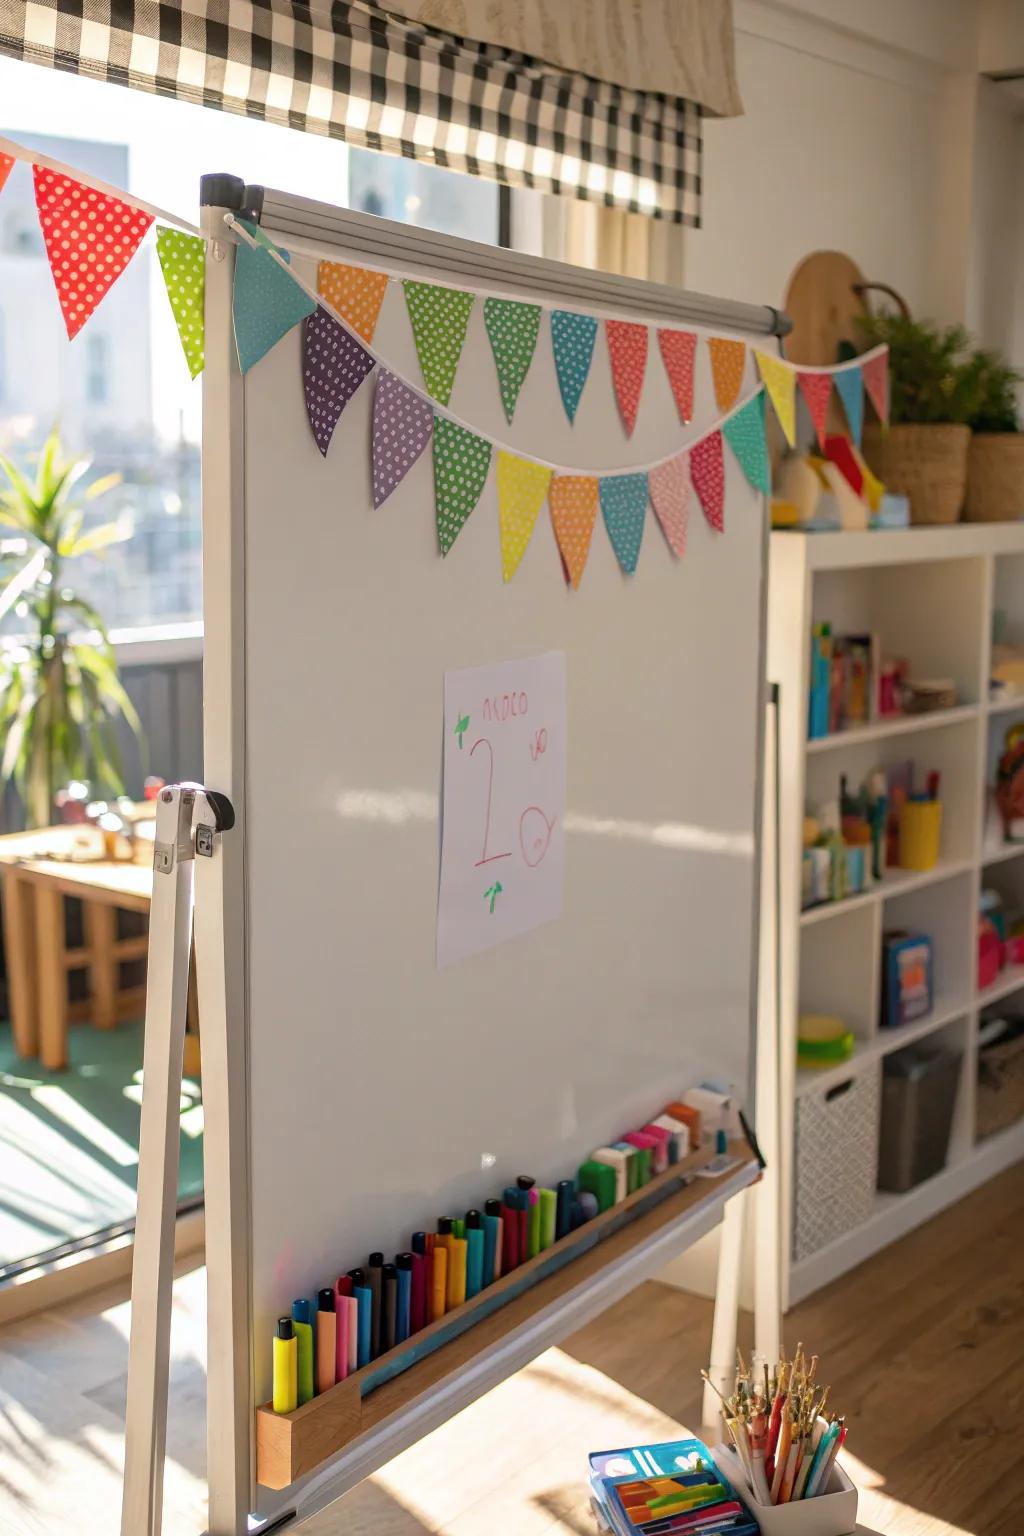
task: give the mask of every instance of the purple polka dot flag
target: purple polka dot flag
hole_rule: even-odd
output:
[[[303,343],[302,360],[304,393],[308,418],[318,447],[322,455],[326,456],[334,430],[345,406],[374,365],[374,359],[345,328],[319,306],[303,323]]]
[[[430,439],[433,423],[433,410],[428,403],[382,366],[378,371],[373,411],[372,456],[374,507],[379,508],[395,489],[423,451]]]

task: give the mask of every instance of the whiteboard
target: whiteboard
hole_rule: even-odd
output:
[[[766,507],[726,448],[726,532],[713,533],[693,500],[686,557],[674,558],[650,510],[636,577],[621,574],[599,515],[581,590],[567,588],[546,508],[514,580],[502,585],[494,473],[446,560],[438,555],[430,449],[377,512],[369,478],[373,374],[344,410],[325,461],[305,419],[297,328],[244,378],[244,594],[232,642],[244,671],[245,966],[251,1329],[254,1402],[269,1397],[273,1320],[377,1248],[395,1252],[442,1214],[463,1212],[525,1171],[548,1183],[571,1174],[592,1149],[647,1119],[690,1083],[720,1077],[751,1096]],[[294,269],[315,285],[318,256],[652,323],[646,383],[632,440],[619,422],[602,328],[574,427],[560,405],[546,317],[512,426],[505,421],[479,300],[472,314],[450,406],[483,434],[530,455],[593,472],[629,467],[677,451],[718,419],[705,348],[698,345],[695,422],[681,428],[653,333],[657,322],[764,342],[769,312],[745,309],[762,323],[760,338],[708,302],[459,242],[267,193],[262,227],[291,252]],[[552,652],[566,655],[566,870],[561,918],[441,971],[435,965],[444,672]],[[419,384],[421,378],[400,283],[389,284],[373,344],[392,371]],[[259,1489],[258,1511],[268,1515],[296,1498]],[[215,595],[208,591],[207,628],[218,623]],[[756,384],[749,355],[744,394]]]

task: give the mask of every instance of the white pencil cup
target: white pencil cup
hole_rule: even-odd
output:
[[[857,1491],[837,1460],[834,1464],[827,1490],[810,1499],[779,1505],[764,1505],[757,1501],[749,1485],[738,1455],[731,1447],[721,1445],[712,1448],[712,1456],[760,1526],[761,1536],[848,1536],[855,1531],[857,1523]]]

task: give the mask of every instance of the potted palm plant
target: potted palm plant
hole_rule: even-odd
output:
[[[1024,376],[1007,365],[1004,358],[995,351],[980,349],[972,355],[971,366],[978,378],[980,399],[971,422],[972,435],[969,453],[965,521],[1013,521],[1024,517],[1024,434],[1021,430],[1017,404],[1017,387]]]
[[[968,333],[960,326],[941,327],[929,321],[915,321],[907,314],[882,313],[864,316],[859,323],[868,347],[884,342],[889,346],[890,427],[871,424],[864,429],[863,451],[870,467],[890,490],[908,495],[913,524],[946,524],[958,521],[964,507],[971,422],[981,397],[981,380],[970,365]]]
[[[140,722],[119,677],[116,660],[103,620],[93,606],[66,584],[65,563],[129,537],[132,529],[124,518],[85,529],[85,509],[120,483],[119,475],[107,475],[78,489],[91,464],[88,460],[65,460],[55,431],[45,443],[32,478],[1,454],[0,466],[6,485],[0,493],[0,525],[19,531],[16,553],[5,560],[6,583],[0,591],[0,621],[12,611],[18,616],[17,634],[0,644],[0,780],[13,781],[21,796],[29,826],[42,826],[52,821],[56,791],[70,780],[86,781],[100,794],[124,793],[124,777],[115,724],[121,718],[140,736]]]

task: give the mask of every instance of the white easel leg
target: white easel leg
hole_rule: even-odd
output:
[[[720,1240],[709,1370],[710,1381],[726,1396],[731,1392],[735,1376],[737,1329],[746,1191],[741,1191],[725,1204]],[[706,1427],[718,1424],[721,1403],[711,1384],[705,1383],[702,1408],[702,1425]]]
[[[172,853],[166,873],[159,868],[160,847],[177,850],[183,837],[190,842],[193,795],[176,787],[162,791],[157,807],[155,865],[149,941],[136,1228],[133,1263],[124,1483],[121,1536],[159,1536],[161,1524],[169,1357],[169,1343],[179,1158],[180,1104],[192,918],[193,868],[190,856],[182,860]]]
[[[781,1314],[780,1103],[778,989],[779,856],[778,837],[778,689],[772,688],[766,717],[759,949],[757,1068],[755,1111],[758,1138],[766,1166],[753,1194],[754,1250],[754,1296],[755,1354],[772,1365],[781,1354]]]

